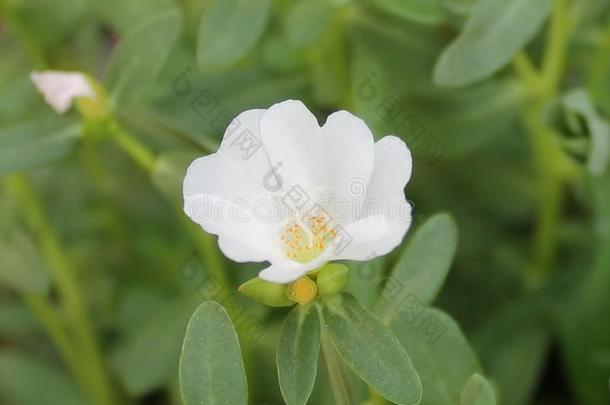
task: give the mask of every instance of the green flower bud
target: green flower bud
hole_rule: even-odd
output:
[[[86,80],[95,94],[95,98],[83,97],[77,97],[75,101],[78,109],[82,116],[88,121],[92,121],[94,122],[103,120],[107,118],[109,114],[108,107],[108,103],[106,91],[98,81],[87,75],[86,76]]]
[[[284,307],[293,305],[296,303],[287,298],[287,285],[268,282],[258,277],[256,277],[242,284],[238,289],[240,293],[256,302],[273,307]]]
[[[330,295],[338,293],[342,291],[347,283],[348,271],[349,269],[344,265],[335,263],[331,263],[322,268],[317,275],[317,280],[318,290],[320,295]]]
[[[309,277],[305,276],[289,284],[287,288],[287,296],[290,300],[298,303],[301,305],[305,305],[310,302],[316,297],[317,291],[317,287],[315,282],[311,279]]]

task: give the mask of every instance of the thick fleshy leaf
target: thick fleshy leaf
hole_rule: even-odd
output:
[[[387,323],[392,322],[399,314],[396,308],[398,303],[406,299],[412,299],[418,301],[423,305],[428,305],[435,299],[446,277],[453,260],[457,245],[458,233],[456,224],[450,215],[442,213],[434,216],[428,220],[415,232],[394,268],[381,294],[380,311],[382,320]]]
[[[39,46],[48,51],[54,51],[64,43],[67,36],[73,35],[82,22],[89,15],[91,3],[86,0],[59,0],[51,2],[41,1],[20,2],[16,3],[10,2],[0,2],[0,10],[4,7],[11,8],[15,9],[15,14],[19,15],[19,21],[20,29],[28,31],[28,38],[36,38],[36,42]],[[4,15],[10,15],[13,11],[6,11],[2,10]]]
[[[295,2],[286,16],[287,21],[286,26],[288,42],[292,45],[298,47],[312,45],[322,34],[328,27],[335,13],[336,7],[333,1],[329,0],[310,0],[308,1]]]
[[[368,0],[371,4],[396,16],[424,24],[436,24],[442,21],[444,17],[442,6],[440,0]]]
[[[462,388],[472,374],[481,372],[481,368],[474,352],[455,321],[448,315],[437,309],[408,305],[405,309],[400,319],[395,322],[392,329],[403,346],[409,353],[415,367],[421,379],[423,390],[422,404],[430,405],[459,404]]]
[[[197,51],[197,61],[200,68],[205,72],[214,72],[221,71],[232,66],[245,56],[255,46],[265,29],[270,14],[271,0],[211,0],[208,5],[203,16],[198,36]]]
[[[492,387],[488,381],[484,377],[479,374],[475,373],[468,380],[462,392],[460,405],[495,405],[496,403],[494,392]]]
[[[389,330],[370,312],[361,306],[351,295],[345,294],[328,299],[324,304],[323,311],[325,328],[342,358],[355,373],[384,397],[398,404],[418,404],[422,395],[422,387],[420,379],[408,355],[394,334]]]
[[[209,301],[202,304],[195,312],[188,325],[180,361],[180,387],[183,401],[185,405],[247,405],[247,385],[243,361],[236,331],[225,309],[215,302]]]
[[[171,10],[153,16],[136,25],[122,37],[111,58],[108,69],[108,84],[111,92],[110,101],[115,104],[125,104],[133,101],[137,101],[148,95],[157,77],[161,71],[179,34],[181,18],[179,11]]]
[[[518,121],[520,108],[526,96],[521,83],[511,78],[490,79],[467,88],[455,89],[441,88],[431,88],[409,96],[404,104],[404,108],[411,112],[419,124],[411,131],[404,130],[400,133],[406,141],[416,157],[422,158],[431,165],[450,156],[466,156],[514,132],[514,126]]]
[[[283,398],[288,405],[305,405],[312,391],[317,373],[317,366],[320,344],[320,325],[318,312],[315,305],[298,305],[293,309],[285,320],[277,351],[277,363],[279,383]]]
[[[434,70],[434,81],[437,85],[457,87],[465,86],[487,78],[507,64],[519,50],[525,46],[537,32],[545,20],[554,4],[553,0],[538,0],[533,2],[529,0],[480,0],[475,4],[461,33],[443,52],[438,60]]]
[[[0,174],[6,174],[30,170],[47,165],[64,157],[69,154],[76,144],[80,133],[80,128],[72,120],[63,120],[58,117],[50,117],[46,116],[33,119],[27,123],[6,128],[0,129]]]
[[[135,21],[140,21],[145,20],[166,11],[176,9],[177,4],[171,0],[132,0],[128,1],[118,0],[109,0],[102,2],[93,2],[91,3],[99,17],[115,31],[121,35],[128,33],[133,26]]]
[[[599,246],[596,258],[584,281],[578,290],[577,296],[563,314],[564,321],[561,325],[561,342],[570,383],[580,403],[595,405],[601,405],[607,403],[608,397],[608,377],[610,366],[610,324],[604,321],[610,312],[610,255],[610,237],[606,236]]]
[[[584,133],[590,137],[590,144],[587,162],[587,167],[590,173],[596,175],[602,175],[607,169],[610,159],[610,122],[602,117],[597,111],[585,89],[577,89],[570,92],[562,98],[563,104],[566,111],[566,118],[571,130],[580,134]],[[585,128],[581,127],[582,123],[580,119],[584,120]]]
[[[494,317],[479,330],[473,341],[488,377],[498,384],[498,401],[504,405],[519,405],[533,402],[536,386],[542,375],[550,343],[550,330],[544,314],[539,310],[540,304],[535,295],[512,303],[506,307],[496,311]],[[516,336],[513,331],[521,331]]]

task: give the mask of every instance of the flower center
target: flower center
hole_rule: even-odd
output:
[[[328,217],[324,215],[309,215],[302,220],[295,220],[288,223],[284,228],[281,235],[281,240],[284,246],[287,258],[302,263],[309,262],[319,255],[324,251],[335,236],[337,232],[330,223]]]

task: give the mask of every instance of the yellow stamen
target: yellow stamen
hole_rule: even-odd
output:
[[[336,230],[332,228],[326,215],[309,215],[305,219],[292,221],[286,225],[280,237],[285,248],[286,256],[290,259],[302,263],[309,262],[323,252],[336,235]]]

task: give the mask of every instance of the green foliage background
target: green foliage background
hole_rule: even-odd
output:
[[[234,323],[245,314],[264,324],[264,334],[254,341],[240,335],[250,404],[283,404],[277,376],[276,351],[287,310],[266,307],[239,296],[236,287],[255,276],[261,265],[235,264],[221,256],[213,238],[192,225],[181,212],[181,179],[191,158],[214,152],[230,119],[247,108],[263,108],[289,98],[302,99],[323,121],[330,112],[344,108],[364,118],[378,137],[393,133],[406,140],[415,156],[414,174],[406,192],[414,207],[414,224],[404,244],[388,256],[365,264],[350,263],[348,291],[389,325],[418,370],[424,389],[422,404],[493,403],[489,380],[499,404],[608,404],[610,400],[610,176],[610,2],[603,0],[239,0],[0,0],[0,395],[1,404],[181,404],[178,379],[180,349],[191,313],[205,300],[222,301]],[[96,78],[108,94],[109,116],[102,120],[81,119],[76,108],[63,117],[52,112],[28,78],[31,70],[80,70]],[[435,315],[447,329],[437,344],[421,342],[414,325],[379,303],[391,273]],[[315,377],[315,364],[306,364],[316,380],[309,404],[334,404],[326,368],[321,364]],[[356,403],[388,403],[349,372]],[[455,259],[451,266],[455,237],[452,225],[439,226],[436,211],[450,212],[460,230]],[[217,370],[241,382],[226,360]],[[233,338],[226,319],[215,313],[224,335]],[[331,324],[329,331],[339,337],[350,331]],[[219,290],[202,288],[202,280],[211,278]],[[369,311],[350,315],[368,320]],[[295,312],[290,322],[303,322]]]

